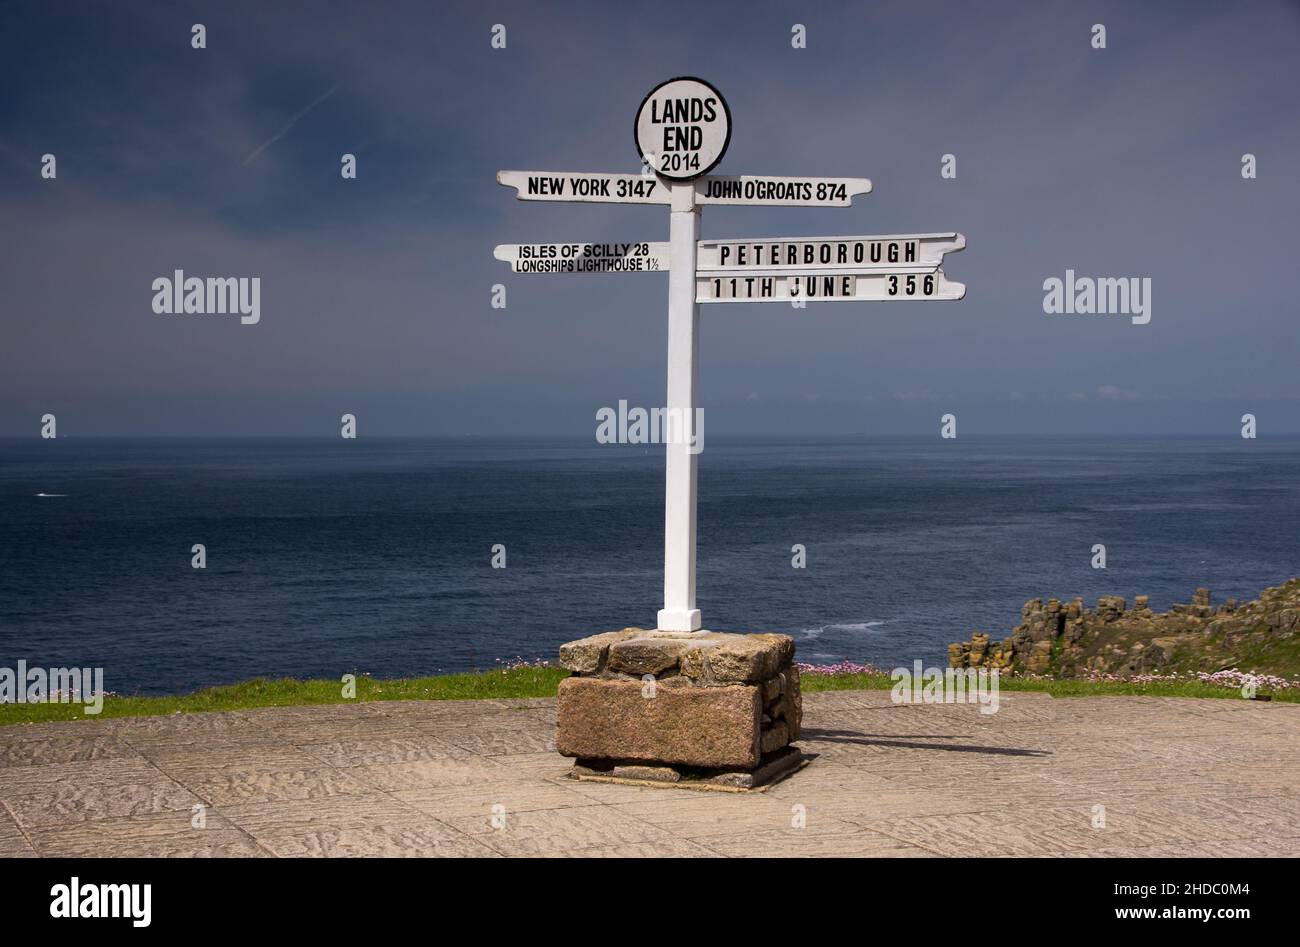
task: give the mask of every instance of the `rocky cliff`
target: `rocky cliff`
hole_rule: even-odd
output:
[[[1096,608],[1089,611],[1080,597],[1070,601],[1032,599],[1024,604],[1020,623],[1001,642],[993,642],[987,632],[974,632],[969,641],[949,645],[949,664],[953,667],[997,667],[1004,673],[1019,672],[1069,678],[1100,674],[1127,675],[1224,670],[1233,667],[1247,672],[1292,677],[1300,672],[1300,578],[1295,578],[1278,587],[1265,589],[1259,599],[1240,605],[1230,599],[1216,606],[1212,603],[1210,589],[1197,588],[1190,604],[1174,604],[1167,613],[1152,612],[1146,595],[1138,595],[1130,608],[1122,595],[1100,596]]]

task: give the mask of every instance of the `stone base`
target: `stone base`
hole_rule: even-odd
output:
[[[632,628],[573,641],[561,647],[561,664],[574,674],[559,683],[557,748],[562,755],[578,758],[592,773],[609,773],[619,766],[634,779],[646,779],[648,774],[628,771],[626,767],[711,771],[711,777],[734,772],[754,773],[778,752],[798,739],[801,720],[801,694],[793,640],[786,635],[648,631]]]
[[[737,792],[763,791],[809,763],[813,757],[802,753],[797,747],[788,746],[765,756],[754,769],[708,769],[677,766],[658,766],[633,763],[618,763],[606,760],[576,760],[569,778],[585,781],[668,788]]]

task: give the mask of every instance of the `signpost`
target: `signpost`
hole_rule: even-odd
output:
[[[635,141],[645,166],[642,174],[576,172],[500,171],[497,181],[514,188],[520,200],[658,204],[670,206],[669,242],[520,244],[498,245],[494,255],[520,273],[669,272],[667,412],[686,420],[685,436],[666,444],[664,606],[658,613],[658,630],[688,633],[702,628],[696,597],[697,454],[691,451],[698,384],[699,303],[733,302],[955,300],[965,296],[965,284],[948,281],[940,268],[945,254],[965,248],[965,238],[957,233],[866,236],[750,238],[706,241],[698,239],[701,205],[848,207],[855,196],[870,193],[873,183],[867,178],[707,176],[723,158],[731,138],[731,112],[723,96],[707,82],[681,76],[658,85],[642,100],[634,122]]]

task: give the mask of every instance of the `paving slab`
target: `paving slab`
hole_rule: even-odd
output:
[[[1084,856],[1300,856],[1300,706],[1260,701],[1121,697],[1055,699],[1043,694],[1002,693],[998,713],[982,715],[974,705],[893,704],[887,691],[805,693],[802,748],[812,763],[761,794],[710,793],[574,781],[566,776],[573,762],[556,754],[554,700],[398,701],[0,727],[0,857],[79,856],[349,857],[406,855],[443,857]]]
[[[199,813],[189,810],[151,813],[146,815],[104,819],[72,824],[41,825],[29,831],[35,846],[43,855],[65,857],[98,857],[110,851],[114,856],[137,857],[269,857],[271,853],[219,813],[203,812],[201,822],[195,820]]]

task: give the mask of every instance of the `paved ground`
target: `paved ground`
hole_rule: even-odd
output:
[[[585,856],[982,855],[1300,855],[1300,706],[1242,701],[1110,697],[1066,700],[1003,693],[1000,713],[982,717],[974,706],[893,706],[886,691],[806,694],[803,749],[819,755],[809,767],[765,793],[748,795],[582,783],[563,779],[568,763],[553,753],[554,701],[399,702],[114,720],[0,728],[0,856],[47,855],[581,855]],[[207,827],[191,825],[201,804]],[[1105,827],[1092,826],[1101,805]]]

